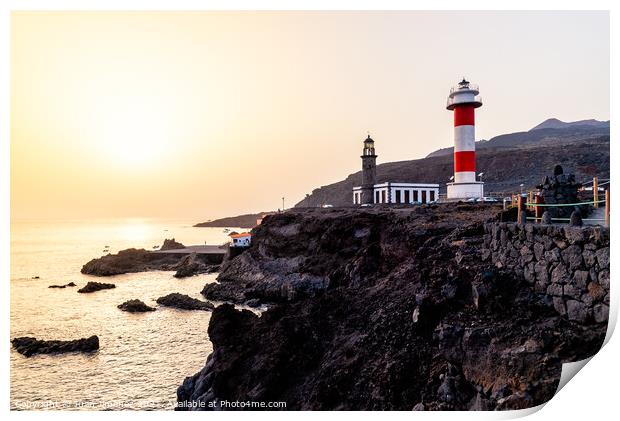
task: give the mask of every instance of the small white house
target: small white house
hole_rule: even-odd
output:
[[[407,183],[388,182],[373,185],[373,204],[387,203],[396,204],[422,204],[434,202],[439,198],[439,184],[419,183]],[[362,194],[362,186],[353,187],[353,204],[361,204]]]
[[[234,247],[246,247],[250,246],[252,234],[248,232],[243,232],[245,233],[240,233],[232,234],[228,235],[231,237],[231,246]]]

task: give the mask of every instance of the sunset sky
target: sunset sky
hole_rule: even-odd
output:
[[[11,15],[11,209],[13,218],[158,217],[179,217],[194,222],[216,217],[279,208],[284,195],[288,208],[319,186],[335,182],[360,169],[360,153],[367,130],[376,141],[379,163],[420,158],[439,148],[452,145],[452,114],[444,108],[448,90],[464,76],[479,85],[484,104],[477,112],[477,139],[528,129],[552,116],[566,121],[591,118],[609,120],[609,14],[605,12],[137,12],[22,12]]]

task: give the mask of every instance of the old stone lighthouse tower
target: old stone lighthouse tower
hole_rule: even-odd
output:
[[[374,186],[376,183],[376,160],[377,156],[375,153],[374,141],[368,133],[368,137],[365,139],[362,157],[362,175],[361,198],[361,204],[370,204],[374,203]]]

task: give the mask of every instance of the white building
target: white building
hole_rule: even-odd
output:
[[[404,204],[427,203],[433,202],[437,200],[439,196],[439,184],[411,183],[385,182],[387,183],[374,184],[373,189],[373,203],[376,204],[388,203],[393,204]],[[358,205],[362,203],[362,186],[353,187],[353,203]]]
[[[228,235],[231,237],[231,246],[234,247],[246,247],[250,246],[252,234],[246,232],[244,233],[240,233],[232,234]]]

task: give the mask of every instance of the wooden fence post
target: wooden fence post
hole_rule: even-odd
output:
[[[541,218],[536,220],[537,222],[541,222],[542,215],[544,207],[539,206],[535,206],[535,217],[537,218]],[[535,198],[535,203],[538,204],[544,203],[542,196],[536,195]]]
[[[606,190],[605,191],[605,226],[609,227],[610,223],[610,194],[608,189]]]
[[[598,208],[598,177],[594,176],[596,177],[593,177],[593,187],[592,185],[593,193],[593,202],[594,202],[593,206],[594,208]]]

